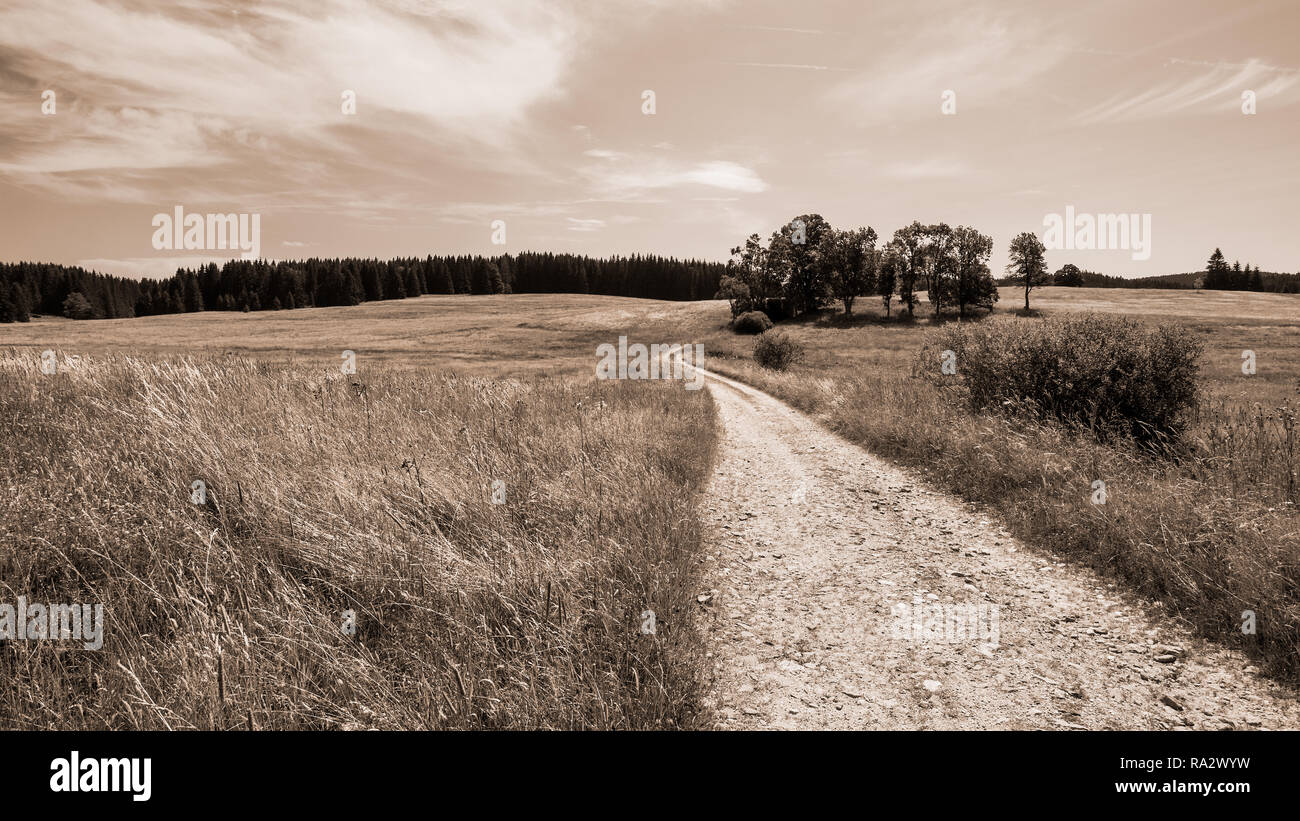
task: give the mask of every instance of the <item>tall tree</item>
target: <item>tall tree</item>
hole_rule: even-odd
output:
[[[898,295],[908,309],[909,316],[914,316],[915,293],[921,271],[921,241],[923,226],[915,220],[910,226],[896,230],[890,244],[893,256]]]
[[[768,301],[779,296],[783,285],[783,270],[780,266],[780,257],[774,258],[768,248],[764,247],[758,234],[751,234],[743,245],[731,249],[731,256],[726,269],[731,278],[744,285],[748,293],[748,303],[744,306],[745,310],[769,310]],[[739,290],[732,288],[732,294]]]
[[[945,222],[933,225],[925,226],[920,233],[919,258],[921,279],[927,291],[927,298],[933,306],[936,318],[941,316],[943,303],[956,301],[956,263],[952,252],[953,240],[953,231]]]
[[[1009,248],[1009,260],[1006,270],[1022,280],[1025,297],[1025,312],[1030,310],[1029,296],[1032,289],[1047,284],[1047,267],[1045,259],[1045,247],[1042,242],[1033,232],[1023,232],[1013,239]]]
[[[769,251],[775,258],[775,265],[784,272],[784,293],[792,313],[796,314],[814,310],[820,307],[827,294],[827,285],[817,253],[824,236],[833,229],[819,214],[806,214],[794,218],[773,235],[769,244]]]
[[[897,259],[896,250],[891,242],[878,252],[877,285],[877,294],[879,294],[886,313],[886,318],[890,316],[891,306],[895,291],[897,278]]]
[[[968,307],[981,307],[991,311],[999,295],[988,265],[992,249],[992,237],[980,233],[974,227],[960,226],[953,231],[952,244],[955,275],[954,297],[958,305],[960,316],[965,317]]]
[[[878,237],[874,229],[869,227],[840,231],[832,229],[825,232],[818,249],[819,263],[832,296],[843,303],[846,317],[851,317],[855,298],[874,291],[876,276],[876,245]]]
[[[1205,289],[1223,289],[1227,287],[1229,267],[1223,254],[1217,246],[1214,252],[1207,262],[1205,271],[1206,275],[1201,286]]]

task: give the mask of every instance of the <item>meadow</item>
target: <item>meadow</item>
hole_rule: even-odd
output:
[[[598,327],[582,317],[621,315],[602,298],[507,300],[489,297],[373,304],[354,309],[165,317],[82,323],[51,319],[0,329],[0,524],[0,600],[104,604],[104,646],[96,652],[56,640],[0,643],[0,726],[12,729],[536,729],[691,728],[702,722],[702,653],[696,619],[701,535],[695,505],[711,461],[716,432],[709,394],[669,383],[596,381],[591,375]],[[534,328],[554,311],[571,318],[572,330],[552,335]],[[57,348],[59,372],[41,373],[39,352]],[[340,372],[344,347],[357,352],[356,374]]]
[[[0,698],[0,725],[10,728],[686,728],[707,726],[702,640],[695,624],[702,536],[697,510],[718,433],[709,393],[662,382],[595,381],[596,347],[623,335],[642,343],[703,343],[707,367],[779,395],[839,433],[998,516],[1019,536],[1043,551],[1097,567],[1212,639],[1251,651],[1268,672],[1294,680],[1300,651],[1300,548],[1294,423],[1300,377],[1300,297],[1270,294],[1046,288],[1032,296],[1039,313],[1098,311],[1180,323],[1203,342],[1201,406],[1184,457],[1171,460],[1059,426],[967,411],[916,357],[938,328],[922,310],[915,321],[860,299],[851,320],[831,311],[780,325],[807,348],[806,359],[780,374],[752,362],[753,337],[732,333],[725,301],[684,303],[578,295],[434,296],[348,307],[253,313],[219,312],[83,322],[47,317],[0,327],[0,487],[0,601],[104,602],[104,650],[72,653],[58,642],[4,642],[0,670],[14,684]],[[1016,289],[1003,289],[1001,307],[979,323],[1022,322]],[[56,351],[60,373],[38,371],[43,350]],[[1097,478],[1109,486],[1104,507],[1089,501]],[[340,354],[355,351],[357,374],[340,373]],[[1255,352],[1257,373],[1242,374],[1243,350]],[[211,493],[204,505],[190,498],[197,478]],[[1244,611],[1256,614],[1256,633],[1241,632]],[[503,481],[506,504],[493,504],[492,487]],[[655,612],[655,633],[642,632],[646,610]]]

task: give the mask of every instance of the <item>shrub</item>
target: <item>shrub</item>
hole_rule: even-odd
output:
[[[790,365],[802,360],[805,352],[803,346],[788,336],[785,332],[770,330],[760,334],[756,341],[753,354],[755,361],[763,367],[775,370],[784,370]]]
[[[761,311],[749,311],[738,316],[734,323],[734,332],[746,334],[760,334],[773,327],[773,323],[766,314]]]
[[[936,372],[944,349],[956,353],[957,373],[973,411],[995,408],[1029,409],[1034,414],[1088,427],[1101,438],[1114,433],[1146,442],[1179,436],[1198,400],[1197,382],[1201,344],[1186,329],[1172,325],[1149,326],[1132,319],[1086,313],[1031,322],[1019,321],[946,328],[921,354]]]

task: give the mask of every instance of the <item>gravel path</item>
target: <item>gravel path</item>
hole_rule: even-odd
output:
[[[707,376],[725,430],[704,511],[713,547],[707,561],[712,590],[701,593],[715,661],[712,701],[719,727],[734,729],[1279,729],[1300,727],[1300,710],[1293,692],[1260,676],[1243,655],[1198,641],[1168,619],[1150,620],[1137,600],[1088,570],[1065,564],[1024,546],[973,507],[923,486],[902,470],[879,459],[766,394],[713,373]],[[916,614],[935,619],[935,604],[965,629],[934,637]]]

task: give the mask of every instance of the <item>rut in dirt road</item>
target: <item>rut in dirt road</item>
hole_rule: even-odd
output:
[[[1069,566],[1027,548],[969,505],[925,488],[906,473],[831,433],[806,416],[756,389],[708,373],[724,432],[703,510],[709,531],[711,594],[702,596],[715,664],[711,703],[720,727],[814,729],[1279,729],[1300,727],[1300,712],[1293,692],[1259,675],[1242,654],[1201,643],[1167,619],[1150,620],[1137,600],[1086,569]],[[997,605],[997,646],[976,636],[950,642],[898,636],[893,607],[939,605]]]

